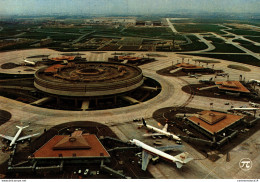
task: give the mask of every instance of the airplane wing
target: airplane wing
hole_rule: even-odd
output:
[[[147,153],[147,152],[143,150],[142,153],[142,170],[146,171],[144,170],[146,170],[150,160],[152,157],[153,156]]]
[[[8,140],[12,141],[14,137],[8,136],[1,134],[0,135],[0,136]]]
[[[157,149],[166,152],[164,151],[175,150],[179,150],[183,151],[183,146],[181,145],[173,145],[171,146],[166,146],[154,147]]]
[[[37,133],[35,134],[29,135],[22,137],[21,137],[16,141],[19,141],[27,139],[40,134],[41,133]]]
[[[166,123],[162,130],[166,132],[167,132],[168,127],[168,123],[167,125]]]
[[[150,136],[164,136],[164,134],[158,133],[145,133],[147,134],[144,134],[142,135],[147,137]]]

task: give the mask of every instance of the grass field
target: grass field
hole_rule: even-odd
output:
[[[260,66],[260,61],[254,57],[252,56],[246,55],[242,55],[226,54],[192,54],[186,53],[187,55],[191,55],[205,57],[220,59],[222,59],[236,62],[252,65],[256,66]]]
[[[212,60],[204,60],[200,59],[196,59],[194,60],[199,62],[206,63],[220,63],[220,61]]]
[[[252,70],[244,66],[236,65],[228,65],[227,67],[232,69],[241,70],[239,71],[244,71],[248,72]]]
[[[151,38],[168,39],[173,40],[175,36],[171,29],[167,27],[130,27],[126,29],[122,32],[122,35],[126,36],[141,37]]]
[[[260,53],[260,46],[256,46],[252,44],[242,44],[240,45],[255,53]]]
[[[179,32],[192,33],[199,33],[214,32],[218,34],[226,34],[220,30],[224,28],[217,25],[213,24],[195,23],[197,24],[181,24],[183,23],[179,24],[177,23],[175,24],[174,25],[175,29]]]
[[[233,29],[231,30],[226,30],[229,32],[233,33],[237,35],[247,35],[256,36],[260,36],[260,32],[249,30],[237,29]]]
[[[260,53],[260,46],[257,46],[253,44],[250,42],[243,40],[237,39],[233,41],[236,42],[240,43],[240,45],[255,53]]]
[[[181,49],[184,51],[191,51],[202,50],[207,48],[207,45],[202,42],[198,41],[201,40],[197,37],[193,35],[187,35],[187,36],[192,42],[191,44],[181,45]]]
[[[252,43],[245,40],[238,39],[234,39],[233,42],[237,42],[241,44],[250,44]]]
[[[224,43],[224,40],[222,39],[217,38],[213,37],[204,37],[205,39],[213,42],[214,43]]]
[[[80,28],[74,27],[76,28],[43,28],[38,30],[41,32],[49,33],[52,32],[67,33],[82,33],[80,32],[85,30],[84,28]]]
[[[38,39],[38,40],[43,39],[49,37],[53,39],[55,41],[64,41],[73,40],[79,37],[79,35],[68,34],[60,33],[51,33],[35,32],[25,32],[27,33],[20,36],[18,37],[23,38]]]
[[[245,52],[241,50],[234,46],[230,44],[222,43],[212,43],[215,47],[215,49],[211,51],[208,52],[213,52],[228,53],[243,53]]]
[[[246,38],[253,41],[260,43],[260,36],[256,37],[250,36],[243,36]]]
[[[123,38],[123,39],[118,41],[119,44],[122,45],[141,45],[143,40],[142,38],[134,37],[127,37]]]
[[[21,33],[25,31],[27,31],[27,29],[30,29],[35,27],[35,25],[31,25],[17,24],[0,24],[1,27],[3,27],[3,31],[2,29],[0,36],[4,38],[11,36],[13,36]]]

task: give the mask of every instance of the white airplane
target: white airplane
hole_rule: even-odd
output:
[[[250,79],[249,82],[250,83],[256,82],[259,86],[260,82],[260,80]]]
[[[231,110],[245,111],[253,111],[260,110],[260,108],[231,108]]]
[[[163,159],[167,161],[176,163],[177,168],[180,168],[185,164],[194,159],[190,157],[187,157],[190,155],[186,152],[184,152],[175,156],[173,156],[162,151],[164,149],[160,150],[159,149],[161,148],[155,148],[148,145],[138,140],[134,139],[129,141],[131,142],[130,143],[142,148],[143,149],[142,154],[142,170],[146,170],[150,159],[151,159],[153,155],[158,156]],[[167,150],[169,150],[168,148]]]
[[[260,107],[260,104],[259,104],[249,101],[249,105],[253,106],[251,107],[257,107],[255,108]]]
[[[2,137],[6,139],[11,141],[10,146],[9,144],[10,149],[16,142],[24,140],[30,138],[39,134],[39,133],[34,134],[25,136],[18,138],[22,131],[24,129],[30,126],[21,127],[19,126],[15,126],[19,129],[17,132],[14,137],[8,136],[1,134],[0,135]]]
[[[145,120],[142,117],[142,120],[143,124],[140,124],[138,125],[142,127],[143,126],[150,130],[157,132],[158,133],[145,134],[142,136],[159,136],[164,135],[168,137],[176,140],[178,141],[182,140],[179,137],[167,131],[168,125],[166,122],[165,127],[164,125],[163,129],[159,129],[150,125],[147,125]]]
[[[189,72],[188,76],[191,78],[193,77],[197,79],[199,79],[197,78],[203,75],[201,74],[190,74]]]
[[[30,65],[35,65],[36,63],[32,61],[27,61],[29,60],[24,59],[24,62]]]

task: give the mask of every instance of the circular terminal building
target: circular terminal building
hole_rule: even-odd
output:
[[[124,93],[135,89],[139,87],[143,84],[144,80],[142,70],[137,67],[132,66],[118,63],[98,62],[85,62],[76,64],[74,63],[70,63],[66,65],[57,64],[49,67],[38,70],[35,74],[35,79],[34,84],[36,88],[44,92],[51,94],[63,96],[74,97],[93,97],[106,96]]]

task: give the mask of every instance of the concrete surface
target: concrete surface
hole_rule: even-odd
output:
[[[158,96],[146,102],[131,106],[122,108],[93,111],[66,111],[46,109],[26,104],[0,96],[0,109],[8,111],[12,114],[12,118],[7,122],[0,126],[0,133],[10,135],[14,135],[16,131],[15,125],[23,125],[30,124],[32,131],[25,130],[24,134],[29,134],[32,132],[43,132],[44,128],[49,128],[58,124],[74,121],[93,121],[102,123],[112,127],[111,128],[119,138],[125,141],[134,138],[141,140],[148,144],[152,144],[153,140],[150,138],[145,138],[141,135],[146,132],[142,129],[138,130],[136,124],[131,121],[137,118],[146,118],[151,125],[158,126],[156,121],[151,119],[154,111],[164,107],[168,107],[179,106],[185,104],[190,107],[195,107],[201,109],[209,109],[209,102],[214,102],[213,109],[225,111],[231,107],[223,104],[226,102],[232,102],[232,105],[239,106],[247,104],[249,102],[233,101],[228,101],[221,99],[197,96],[190,98],[189,94],[183,92],[181,88],[190,83],[198,83],[199,79],[206,79],[212,77],[212,75],[203,76],[197,79],[184,76],[179,78],[159,75],[156,71],[176,63],[182,59],[182,57],[173,53],[162,52],[160,54],[168,56],[156,58],[158,61],[142,65],[140,67],[145,75],[157,80],[162,85],[162,91]],[[175,165],[163,162],[156,165],[149,164],[148,169],[155,178],[167,178],[171,179],[180,178],[259,178],[260,164],[259,166],[260,157],[259,153],[260,137],[260,131],[259,131],[230,151],[231,162],[226,162],[226,157],[225,155],[215,162],[213,162],[207,159],[188,144],[184,142],[185,150],[191,154],[195,159],[181,169],[177,169]],[[233,63],[251,68],[251,72],[244,72],[227,68],[227,65],[233,64],[231,61],[220,60],[221,63],[215,63],[214,69],[222,69],[230,74],[229,79],[233,79],[238,80],[241,73],[247,80],[260,78],[260,68],[254,66],[237,63]],[[46,49],[34,49],[27,50],[4,52],[0,53],[0,64],[8,62],[17,62],[21,61],[22,57],[38,54],[58,54],[57,52]],[[83,52],[86,58],[92,61],[105,61],[115,52],[107,52],[103,54],[96,54],[89,52]],[[250,158],[253,162],[252,170],[244,171],[239,168],[239,161],[243,158]],[[0,152],[0,163],[4,162],[8,158],[8,154]],[[0,69],[0,73],[17,73],[17,68],[7,70]],[[161,139],[167,146],[175,143],[166,139]],[[135,56],[148,53],[149,52],[136,52]],[[218,82],[227,78],[217,77]],[[201,58],[193,56],[194,59],[211,59],[209,58]]]

